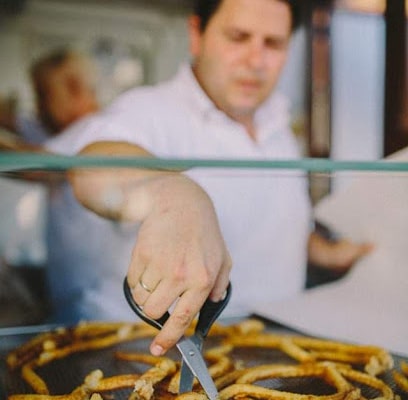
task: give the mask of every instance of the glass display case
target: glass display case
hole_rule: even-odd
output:
[[[170,159],[103,157],[78,157],[6,152],[0,153],[1,271],[1,341],[5,347],[2,354],[18,342],[18,338],[77,322],[71,309],[72,301],[89,307],[91,320],[103,319],[102,309],[119,321],[132,318],[124,299],[121,286],[132,258],[139,229],[149,229],[140,221],[146,213],[145,196],[128,197],[127,193],[137,192],[143,184],[132,174],[141,169],[162,171],[168,183],[159,184],[159,191],[181,176],[198,183],[210,195],[221,232],[233,262],[231,277],[235,307],[224,315],[225,320],[250,316],[260,317],[276,328],[340,341],[380,346],[403,358],[408,356],[408,297],[407,261],[408,211],[406,204],[408,192],[408,152],[403,150],[388,159],[380,161],[337,161],[307,158],[297,160],[207,159]],[[99,191],[107,176],[126,183],[124,191],[98,192],[97,196],[109,208],[120,204],[126,210],[103,218],[88,210],[78,202],[67,179],[75,170],[87,178],[88,192]],[[169,256],[168,246],[186,246],[186,253],[195,246],[194,242],[185,243],[179,224],[167,224],[166,213],[171,211],[169,206],[162,214],[162,223],[153,228],[162,240],[145,243],[153,253]],[[327,265],[318,265],[307,258],[308,233],[313,230],[332,244],[346,242],[338,251],[343,264],[334,266],[329,258],[325,259]],[[192,220],[191,238],[199,229],[202,235],[212,232],[211,217],[203,218],[200,203],[191,202],[179,192],[169,204],[180,205],[183,212],[172,221],[183,221],[184,215],[191,216],[187,209],[196,210],[197,218]],[[367,251],[358,256],[350,269],[347,243],[368,244]],[[56,292],[65,302],[53,310]],[[321,182],[325,193],[329,181],[330,193],[322,197],[318,189]],[[125,310],[117,310],[114,298],[122,299]],[[171,265],[174,261],[169,257],[165,260]],[[312,179],[314,192],[309,189]]]

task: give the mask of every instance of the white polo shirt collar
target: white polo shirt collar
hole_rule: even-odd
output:
[[[267,140],[272,136],[280,133],[286,132],[290,117],[289,112],[289,104],[288,100],[282,93],[275,91],[259,108],[256,113],[255,118],[257,129],[257,142],[263,142]],[[203,120],[207,120],[213,118],[221,118],[232,123],[237,123],[224,113],[218,109],[199,84],[193,72],[190,64],[186,63],[181,66],[175,79],[182,82],[187,94],[190,98],[197,110],[202,116]]]

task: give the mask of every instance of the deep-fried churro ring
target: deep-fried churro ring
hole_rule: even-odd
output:
[[[160,382],[170,375],[175,373],[177,367],[175,362],[169,358],[165,357],[156,357],[148,354],[138,353],[116,352],[116,357],[123,360],[130,361],[134,361],[152,365],[155,366],[142,374],[134,383],[134,388],[133,392],[129,398],[130,400],[134,400],[138,399],[143,400],[150,400],[154,393],[154,385]]]
[[[237,379],[237,383],[246,384],[270,378],[276,378],[305,377],[321,377],[329,384],[335,388],[340,393],[349,393],[353,387],[342,376],[336,369],[334,365],[329,363],[313,363],[293,366],[281,365],[266,365],[250,368],[241,377]]]
[[[385,400],[394,400],[394,394],[391,388],[387,385],[381,380],[366,373],[354,370],[350,368],[344,368],[344,369],[340,367],[341,374],[349,380],[355,381],[375,389],[381,392],[382,396],[378,397],[378,399]]]
[[[135,382],[139,377],[141,375],[135,374],[126,374],[124,375],[117,375],[101,379],[95,387],[95,391],[100,392],[104,392],[121,389],[126,388],[131,388],[134,386]]]
[[[62,328],[53,332],[45,333],[36,336],[21,346],[10,352],[7,357],[6,360],[8,367],[13,370],[20,367],[27,362],[31,360],[36,358],[44,349],[45,343],[53,343],[63,341],[68,342],[70,335],[69,329]]]
[[[236,380],[236,384],[251,384],[258,381],[270,378],[285,377],[310,377],[312,376],[324,378],[329,384],[337,389],[337,393],[332,395],[324,396],[316,396],[316,398],[327,399],[348,398],[348,399],[361,398],[359,390],[354,387],[349,381],[358,382],[375,389],[381,392],[382,396],[377,399],[390,400],[394,399],[394,394],[390,387],[380,380],[368,374],[354,370],[348,367],[344,367],[327,362],[321,363],[306,364],[294,366],[280,365],[266,365],[250,368]],[[252,388],[249,392],[248,387],[242,387],[245,391],[245,393],[238,394],[237,386],[233,391],[233,396],[241,397],[242,395],[260,398],[272,399],[276,398],[299,399],[305,399],[314,398],[309,395],[293,394],[288,395],[283,392],[267,388],[270,392],[262,389]],[[220,399],[229,394],[232,389],[227,388],[220,393]]]
[[[223,389],[232,384],[236,382],[246,371],[245,369],[236,369],[232,371],[221,377],[220,377],[214,381],[217,388],[219,390]]]
[[[363,364],[366,372],[374,376],[393,368],[393,360],[389,353],[382,349],[374,346],[364,346],[297,336],[282,336],[265,333],[254,335],[243,335],[227,336],[225,342],[237,347],[253,347],[272,348],[279,349],[294,359],[300,362],[309,362],[321,360],[345,362],[352,364]]]
[[[408,378],[404,375],[403,374],[398,372],[399,371],[393,371],[392,374],[395,382],[400,389],[408,393]]]
[[[64,395],[58,395],[54,396],[46,394],[22,395],[12,395],[8,397],[8,400],[87,400],[95,389],[100,381],[103,377],[103,372],[99,370],[95,370],[86,376],[83,384],[75,389],[70,394]]]
[[[201,393],[189,392],[188,393],[184,393],[179,395],[174,399],[176,400],[208,400],[208,398],[205,394]]]
[[[394,363],[390,354],[383,349],[375,346],[367,346],[343,343],[335,341],[317,339],[313,338],[295,336],[292,340],[298,345],[313,352],[317,359],[322,359],[334,361],[345,361],[354,364],[365,364],[365,369],[367,373],[374,376],[384,372],[393,367]],[[344,358],[346,353],[349,357],[346,361]],[[326,357],[320,352],[326,351]],[[331,351],[331,356],[329,357],[329,351]]]
[[[126,388],[132,388],[135,382],[140,376],[136,374],[128,374],[109,377],[104,378],[99,370],[94,371],[85,378],[84,384],[75,389],[72,393],[65,395],[34,394],[30,395],[13,395],[9,396],[8,400],[82,400],[86,399],[87,400],[91,392],[94,392],[91,397],[90,400],[97,400],[97,397],[93,396],[94,394],[98,394],[101,392],[106,392]]]
[[[401,373],[397,371],[393,371],[393,378],[398,387],[402,390],[408,393],[408,363],[404,361],[401,361],[400,364]]]
[[[337,393],[333,395],[326,395],[322,396],[314,395],[304,395],[270,389],[259,386],[248,384],[234,384],[222,390],[219,394],[219,400],[227,400],[235,398],[241,399],[246,398],[272,400],[356,400],[361,398],[358,389],[353,389],[348,393]]]
[[[44,360],[37,365],[42,365],[56,358],[62,358],[72,353],[108,347],[118,343],[153,336],[155,333],[155,329],[145,324],[111,323],[89,322],[83,322],[72,328],[60,328],[52,332],[39,335],[35,337],[22,346],[9,353],[6,360],[9,368],[13,370],[20,367],[25,364],[38,358]]]
[[[45,381],[35,372],[35,368],[42,366],[55,360],[63,358],[73,353],[99,349],[108,347],[121,342],[139,339],[152,336],[154,333],[154,329],[147,325],[136,324],[114,323],[110,324],[93,322],[95,323],[82,323],[75,327],[70,329],[59,329],[52,333],[42,335],[30,341],[25,345],[10,353],[7,360],[10,369],[15,369],[22,365],[22,377],[33,389],[36,393],[45,395],[49,394],[49,390]],[[19,358],[20,357],[24,360],[23,365]]]
[[[403,374],[407,377],[408,377],[408,362],[402,361],[400,363],[400,367]]]
[[[26,364],[22,367],[22,376],[25,381],[31,386],[35,393],[40,394],[46,395],[49,394],[49,390],[47,385],[43,379],[34,371],[34,369],[37,365],[36,361]]]

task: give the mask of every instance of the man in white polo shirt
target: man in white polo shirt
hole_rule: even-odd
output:
[[[157,318],[176,302],[171,317],[152,342],[151,350],[154,355],[161,355],[178,340],[208,296],[215,302],[222,297],[230,279],[234,288],[229,313],[246,313],[253,302],[280,299],[294,295],[303,289],[311,220],[306,177],[288,173],[274,176],[266,171],[238,171],[192,169],[183,174],[135,169],[72,174],[72,182],[76,195],[85,206],[104,217],[139,223],[137,240],[133,237],[118,251],[109,251],[108,263],[83,266],[71,264],[64,272],[77,278],[78,299],[87,302],[89,317],[121,318],[128,310],[121,291],[123,277],[127,274],[134,298],[148,315]],[[75,124],[62,135],[47,144],[54,152],[110,155],[174,157],[181,158],[297,159],[300,155],[296,141],[290,129],[288,104],[282,94],[273,91],[286,59],[291,33],[297,24],[298,6],[294,0],[197,0],[194,14],[189,21],[191,65],[184,65],[172,80],[153,87],[136,88],[123,95],[106,110]],[[348,260],[339,260],[338,265],[349,264],[366,250],[360,246],[355,246]],[[113,231],[119,225],[105,221],[107,231]],[[80,279],[85,270],[91,270],[89,281]],[[102,225],[97,234],[99,239],[105,235]],[[54,281],[60,279],[56,268]],[[80,242],[81,234],[74,239]],[[68,284],[61,280],[59,286]]]

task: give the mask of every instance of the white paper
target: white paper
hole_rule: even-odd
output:
[[[325,198],[317,207],[315,213],[317,219],[330,227],[343,236],[359,241],[368,241],[374,243],[375,249],[356,264],[346,277],[338,281],[311,289],[295,298],[275,303],[254,305],[255,313],[298,330],[304,333],[343,341],[381,346],[396,354],[408,356],[408,174],[388,173],[368,173],[357,178],[342,192]],[[408,151],[404,150],[395,155],[393,159],[403,161],[408,160]]]

